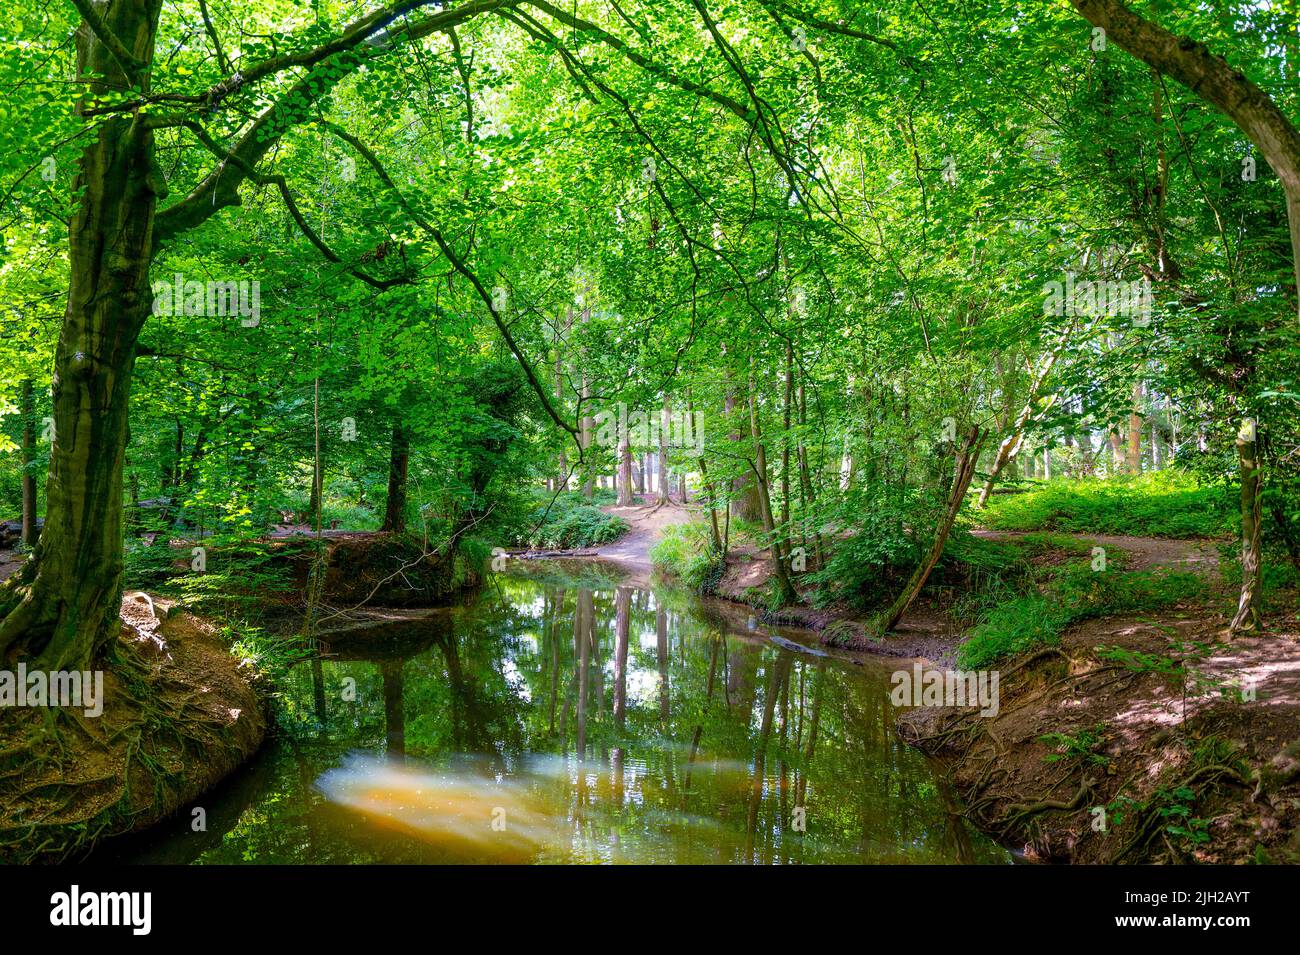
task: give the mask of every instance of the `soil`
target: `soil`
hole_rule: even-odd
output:
[[[103,713],[95,718],[76,708],[7,709],[0,712],[6,749],[0,761],[0,861],[58,861],[79,857],[100,837],[147,828],[195,800],[248,759],[258,748],[267,730],[263,701],[248,672],[237,662],[214,627],[165,601],[129,591],[122,602],[122,627],[103,674]]]
[[[1300,639],[1294,610],[1269,616],[1265,635],[1226,641],[1222,636],[1229,617],[1209,605],[1190,605],[1157,614],[1090,620],[1067,631],[1059,646],[1010,663],[1001,670],[999,715],[980,719],[972,709],[928,707],[907,711],[899,720],[900,733],[911,743],[950,762],[951,778],[973,822],[1031,859],[1061,862],[1300,862]],[[1100,646],[1148,656],[1161,670],[1181,661],[1186,669],[1163,672],[1097,652]],[[1064,737],[1079,739],[1094,733],[1096,745],[1066,748]],[[1184,661],[1179,646],[1205,645]],[[1099,807],[1108,814],[1106,830],[1098,829]]]
[[[326,530],[321,533],[326,555],[326,570],[319,599],[328,604],[341,607],[427,608],[447,605],[458,592],[476,586],[480,574],[458,553],[449,557],[423,549],[413,536],[375,531]],[[314,533],[301,533],[292,527],[279,527],[271,535],[271,552],[282,556],[292,571],[294,599],[306,593],[314,561]]]
[[[630,584],[648,585],[652,570],[649,552],[662,536],[663,529],[669,525],[690,523],[701,519],[704,513],[699,507],[672,502],[660,504],[654,495],[636,495],[636,504],[625,506],[611,505],[600,508],[605,512],[623,518],[630,526],[630,530],[615,541],[597,548],[593,558],[603,564],[615,565]]]

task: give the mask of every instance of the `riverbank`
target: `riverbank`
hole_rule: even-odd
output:
[[[904,740],[940,760],[971,821],[998,841],[1036,861],[1084,863],[1149,862],[1300,862],[1300,692],[1300,634],[1291,594],[1267,615],[1262,635],[1225,640],[1234,590],[1222,580],[1216,542],[1116,535],[1060,534],[1065,549],[1043,549],[1034,558],[1045,565],[1106,553],[1115,586],[1123,588],[1127,575],[1191,573],[1203,582],[1196,595],[1126,614],[1101,616],[1069,625],[1054,642],[1001,661],[998,712],[980,717],[978,709],[927,706],[901,711],[896,726]],[[841,609],[786,608],[763,614],[764,623],[812,630],[825,643],[879,656],[913,657],[936,669],[952,670],[965,633],[949,613],[942,595],[922,593],[894,633],[874,641],[866,622]],[[765,554],[740,551],[705,592],[730,604],[752,607],[772,573]],[[974,534],[993,541],[1022,542],[1024,533],[978,530]]]
[[[91,717],[76,708],[5,709],[4,773],[0,773],[0,858],[9,863],[74,861],[105,837],[144,830],[167,818],[223,780],[256,752],[268,731],[265,699],[255,686],[251,669],[233,657],[217,628],[164,600],[129,591],[122,600],[122,626],[103,672],[102,713]],[[191,822],[197,832],[205,821],[197,815]]]
[[[271,724],[272,674],[259,669],[260,654],[270,649],[290,660],[298,658],[303,608],[313,605],[322,653],[343,657],[359,638],[369,654],[391,633],[446,606],[481,581],[480,571],[461,555],[438,556],[408,538],[374,532],[329,531],[323,534],[319,564],[313,535],[274,533],[265,541],[205,541],[201,549],[184,540],[155,543],[135,572],[149,582],[150,592],[128,589],[121,602],[119,635],[100,665],[102,713],[88,714],[75,707],[0,709],[5,744],[0,754],[0,860],[54,862],[79,859],[106,838],[144,831],[171,817],[229,777],[259,750]],[[19,568],[23,555],[0,550],[0,581]],[[202,833],[206,815],[181,822]],[[202,570],[190,562],[192,553],[202,553]],[[260,638],[264,625],[283,636]]]
[[[1294,630],[1294,612],[1269,615],[1265,635],[1226,641],[1221,635],[1230,617],[1206,603],[1154,615],[1137,614],[1093,620],[1068,630],[1058,645],[1037,650],[1001,667],[1000,711],[990,719],[969,708],[923,707],[905,712],[897,721],[903,739],[942,760],[970,818],[983,831],[1038,861],[1081,863],[1300,863],[1300,747],[1295,736],[1300,720],[1300,638]]]

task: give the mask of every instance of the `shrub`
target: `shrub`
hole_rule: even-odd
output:
[[[957,663],[964,669],[983,669],[998,661],[1038,647],[1055,645],[1068,625],[1090,618],[1137,611],[1152,611],[1201,595],[1206,584],[1197,574],[1160,569],[1120,574],[1093,572],[1088,562],[1072,567],[1040,589],[1002,602],[986,610],[970,635],[958,648]]]
[[[719,563],[719,556],[713,552],[708,526],[701,522],[685,524],[669,525],[663,528],[663,537],[650,549],[650,557],[653,565],[664,573],[676,578],[694,590],[702,590]]]
[[[528,515],[524,526],[515,526],[510,537],[517,546],[567,549],[587,547],[612,542],[628,531],[630,525],[622,518],[608,514],[576,493],[562,493],[551,500],[551,495],[541,495]]]
[[[814,603],[819,606],[841,602],[858,609],[871,609],[894,597],[899,579],[909,573],[921,558],[922,548],[907,532],[907,527],[923,525],[922,512],[917,506],[882,486],[868,486],[856,491],[839,515],[831,515],[831,525],[851,528],[851,535],[828,542],[830,552],[824,567],[807,575],[805,579],[817,585]]]

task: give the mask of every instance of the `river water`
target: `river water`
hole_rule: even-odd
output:
[[[217,790],[145,835],[108,847],[98,858],[124,862],[256,864],[293,863],[1007,863],[1011,856],[966,825],[952,796],[928,760],[896,739],[888,673],[910,661],[870,661],[863,666],[774,644],[762,627],[671,589],[645,589],[586,574],[582,580],[548,569],[526,576],[499,576],[470,605],[385,631],[380,639],[355,640],[325,659],[296,666],[283,690],[279,730],[255,760]]]

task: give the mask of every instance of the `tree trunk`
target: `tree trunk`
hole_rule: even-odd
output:
[[[37,518],[37,491],[35,475],[33,471],[35,451],[35,429],[34,418],[35,412],[32,383],[30,379],[25,379],[22,386],[21,399],[22,434],[21,439],[21,457],[23,469],[21,481],[22,493],[22,515],[21,542],[29,548],[34,547],[38,539]]]
[[[54,430],[46,497],[46,523],[33,557],[0,594],[0,656],[15,652],[34,658],[42,669],[87,668],[117,630],[123,573],[122,476],[128,433],[128,408],[137,339],[152,303],[148,274],[153,253],[153,226],[158,194],[166,190],[155,167],[153,133],[138,115],[115,116],[100,120],[96,141],[84,150],[74,188],[80,197],[70,227],[69,296],[55,357],[53,395]],[[160,4],[153,0],[118,0],[98,7],[103,27],[118,37],[137,61],[151,62]],[[84,25],[77,32],[77,75],[89,98],[108,100],[134,85],[114,56]]]
[[[1266,93],[1220,57],[1212,54],[1204,44],[1180,37],[1128,9],[1120,0],[1069,0],[1075,9],[1088,21],[1104,30],[1109,40],[1152,67],[1182,83],[1237,124],[1244,134],[1258,147],[1282,184],[1286,201],[1298,303],[1300,309],[1300,132]]]
[[[791,462],[790,447],[790,434],[792,418],[792,406],[794,398],[793,371],[793,346],[787,341],[785,363],[785,386],[783,412],[782,469],[781,485],[782,503],[781,524],[788,528],[790,517],[790,466]]]
[[[595,473],[592,467],[590,451],[594,443],[594,417],[585,412],[590,398],[590,381],[585,371],[581,379],[581,395],[584,411],[580,423],[580,441],[583,459],[583,469],[587,471],[587,475],[582,487],[582,496],[589,500],[593,499],[595,484]]]
[[[555,352],[554,369],[554,389],[556,408],[564,408],[564,371],[563,350],[564,338],[568,335],[572,322],[572,309],[566,311],[566,320],[563,325],[563,332],[557,331],[554,341]],[[567,490],[568,470],[567,458],[564,446],[560,447],[558,458],[558,466],[552,490],[557,493],[563,490]]]
[[[406,529],[407,484],[409,461],[409,432],[399,423],[395,423],[392,430],[389,477],[384,521],[381,530],[393,533],[404,533]]]
[[[791,582],[785,553],[779,541],[771,507],[770,485],[765,452],[757,412],[752,379],[749,390],[749,406],[751,433],[755,448],[755,460],[753,464],[754,484],[756,488],[761,518],[765,533],[770,543],[771,558],[780,602],[784,605],[796,603],[798,596]]]
[[[1060,354],[1060,349],[1049,354],[1031,381],[1028,394],[1013,425],[1011,434],[1000,443],[993,465],[976,503],[977,508],[984,508],[1002,470],[1019,452],[1024,442],[1024,429],[1033,415],[1035,403],[1044,383]],[[1056,402],[1054,397],[1047,402],[1049,407]],[[1061,345],[1062,350],[1065,344],[1063,338]]]
[[[880,632],[886,633],[893,629],[914,600],[942,555],[947,540],[973,478],[975,465],[984,434],[974,425],[968,433],[964,445],[957,455],[953,481],[944,516],[936,530],[931,549],[915,570],[908,583],[884,617]]]
[[[663,504],[671,503],[671,483],[668,465],[668,434],[670,423],[671,405],[669,395],[665,392],[663,400],[663,406],[660,416],[658,463],[658,503]]]
[[[732,479],[732,492],[729,508],[729,516],[745,520],[754,520],[759,518],[759,508],[756,495],[756,488],[748,474],[741,474]],[[724,416],[728,421],[735,412],[737,402],[734,390],[729,388],[724,397]],[[729,434],[729,439],[734,442],[740,441],[742,436],[738,429]],[[728,372],[728,381],[730,381],[730,372]]]
[[[717,493],[714,484],[709,477],[706,459],[702,449],[698,461],[702,487],[705,494],[705,503],[708,509],[710,522],[711,543],[715,554],[719,554],[725,560],[726,556],[718,520],[717,507]],[[686,412],[693,422],[695,419],[695,408],[689,386],[686,393]]]
[[[1134,382],[1132,397],[1133,405],[1130,411],[1125,464],[1127,473],[1132,474],[1141,474],[1142,452],[1141,448],[1144,422],[1140,412],[1143,391],[1141,382]]]
[[[625,432],[620,434],[618,447],[619,457],[618,494],[617,501],[619,505],[626,506],[632,505],[634,501],[633,492],[632,459],[629,435]]]
[[[1256,425],[1254,419],[1246,419],[1238,435],[1236,443],[1239,458],[1241,487],[1240,495],[1242,538],[1242,579],[1238,608],[1229,628],[1230,633],[1252,632],[1260,629],[1261,567],[1260,537],[1261,531],[1261,476],[1257,456]]]

